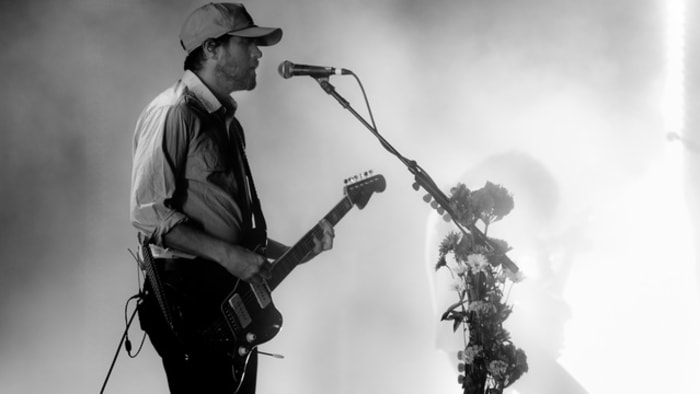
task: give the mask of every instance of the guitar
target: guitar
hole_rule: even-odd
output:
[[[257,346],[270,340],[280,331],[282,324],[282,316],[273,303],[271,293],[314,248],[314,237],[323,234],[320,225],[316,225],[282,256],[272,263],[270,278],[262,285],[255,285],[241,280],[232,275],[218,264],[204,260],[197,261],[197,278],[192,280],[206,285],[197,287],[196,292],[170,290],[166,292],[169,299],[174,299],[175,308],[173,314],[176,318],[178,336],[188,346],[220,352],[224,351],[232,358],[235,378],[240,381],[243,377],[249,357]],[[386,186],[385,177],[367,172],[362,176],[358,176],[348,179],[344,188],[344,198],[323,218],[334,226],[355,206],[362,210],[375,192],[382,192]],[[149,260],[151,256],[147,251],[144,260]]]

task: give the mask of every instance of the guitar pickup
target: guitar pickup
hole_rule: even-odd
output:
[[[272,302],[270,292],[268,289],[266,284],[262,285],[256,284],[250,284],[251,288],[261,309],[265,308]]]
[[[243,328],[247,327],[252,322],[252,318],[246,308],[245,304],[241,298],[239,294],[235,294],[233,297],[229,298],[228,303],[235,315],[237,320]]]

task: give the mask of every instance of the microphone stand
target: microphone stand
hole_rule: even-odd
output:
[[[456,214],[449,204],[449,198],[444,194],[425,170],[414,160],[410,160],[402,155],[371,125],[351,106],[349,102],[338,93],[335,88],[329,81],[328,77],[317,77],[316,80],[324,91],[338,101],[340,105],[351,113],[376,137],[384,148],[398,158],[414,176],[415,181],[413,185],[414,190],[418,190],[422,187],[428,194],[426,201],[430,201],[431,198],[446,214],[464,234],[467,234],[467,230],[482,243],[492,250],[497,250],[497,248],[480,229],[473,224],[467,224],[465,229],[456,219]],[[499,250],[503,256],[500,262],[514,274],[520,270],[517,266],[504,252]]]

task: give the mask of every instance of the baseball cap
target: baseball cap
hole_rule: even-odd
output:
[[[256,43],[261,46],[269,46],[278,43],[282,37],[282,30],[278,28],[257,26],[243,5],[238,3],[210,3],[193,11],[185,21],[180,33],[180,43],[188,54],[203,44],[205,40],[219,37],[225,34],[242,37],[256,39]]]

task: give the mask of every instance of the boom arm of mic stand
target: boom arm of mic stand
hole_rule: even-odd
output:
[[[423,188],[446,212],[461,231],[466,234],[466,231],[456,219],[456,216],[449,203],[449,199],[440,189],[426,172],[413,160],[409,160],[400,154],[391,144],[350,105],[348,101],[341,96],[327,78],[315,78],[325,92],[336,99],[340,104],[344,108],[353,114],[380,142],[385,149],[396,156],[408,169],[414,176],[416,184]],[[474,225],[467,225],[469,231],[484,244],[493,250],[497,249],[484,233]],[[519,268],[508,257],[505,253],[502,253],[503,258],[500,263],[513,272],[518,272]]]
[[[349,103],[349,102],[338,93],[333,85],[329,81],[327,76],[323,78],[315,78],[316,80],[325,92],[336,99],[340,104],[344,108],[354,115],[380,142],[385,149],[396,156],[406,165],[408,165],[408,160],[401,155],[387,142],[378,132],[375,127],[369,124]]]

